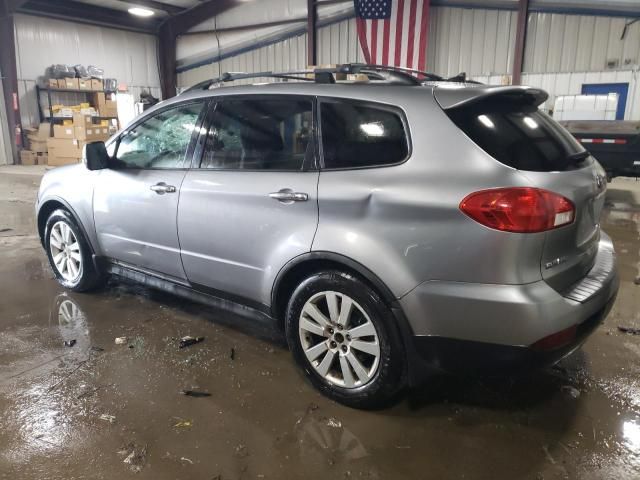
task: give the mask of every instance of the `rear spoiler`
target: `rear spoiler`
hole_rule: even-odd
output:
[[[511,101],[536,106],[538,106],[548,99],[548,93],[541,89],[523,86],[467,86],[463,87],[458,85],[437,85],[434,89],[434,97],[441,107],[445,110],[454,109],[468,106],[491,99]]]

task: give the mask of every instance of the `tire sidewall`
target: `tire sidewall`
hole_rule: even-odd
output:
[[[326,395],[341,403],[358,408],[374,408],[386,405],[390,402],[401,387],[404,379],[404,358],[401,338],[390,310],[375,291],[362,281],[350,274],[336,271],[315,273],[304,280],[294,291],[288,305],[285,324],[287,341],[296,361],[303,369],[307,377],[316,388]],[[324,291],[334,291],[345,294],[355,300],[366,312],[376,329],[380,346],[380,358],[378,368],[372,379],[366,384],[359,387],[349,389],[332,384],[318,373],[312,366],[306,357],[299,336],[299,321],[302,309],[307,301],[314,295]]]
[[[55,211],[48,217],[45,228],[44,240],[45,250],[56,280],[65,288],[76,291],[81,291],[86,289],[92,278],[93,271],[91,250],[82,232],[70,214],[64,210],[60,209]],[[80,253],[82,258],[81,273],[75,281],[70,281],[64,278],[59,272],[53,261],[50,245],[50,237],[53,226],[59,222],[63,222],[69,226],[79,244]]]

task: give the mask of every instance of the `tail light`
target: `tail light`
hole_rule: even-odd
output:
[[[572,202],[561,195],[545,190],[529,187],[512,187],[486,190],[473,193],[467,196],[460,204],[460,210],[476,221],[487,227],[498,230],[517,233],[530,233],[546,231],[572,223],[575,217],[575,208]]]

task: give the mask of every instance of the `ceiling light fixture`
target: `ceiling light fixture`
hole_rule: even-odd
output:
[[[128,12],[133,15],[143,17],[149,17],[154,15],[156,13],[153,11],[145,8],[137,7],[133,7],[128,9]]]

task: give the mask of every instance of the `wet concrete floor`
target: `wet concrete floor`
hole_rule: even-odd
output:
[[[640,274],[640,182],[618,178],[609,187],[603,227],[614,239],[620,264],[621,289],[611,314],[582,350],[552,368],[517,380],[437,377],[390,409],[372,412],[352,410],[326,400],[304,381],[278,335],[266,324],[251,335],[252,326],[227,314],[135,286],[115,283],[98,292],[83,294],[66,293],[54,280],[34,230],[33,206],[40,175],[26,168],[0,169],[0,478],[21,479],[234,479],[335,478],[407,479],[419,478],[526,479],[640,479],[640,337],[619,332],[618,325],[640,328],[640,286],[633,283]],[[188,335],[205,335],[205,342],[179,351],[176,339]],[[179,394],[184,388],[211,392],[211,397],[194,398]],[[115,345],[114,338],[128,336],[127,344]],[[76,339],[74,347],[63,347],[64,340]]]

